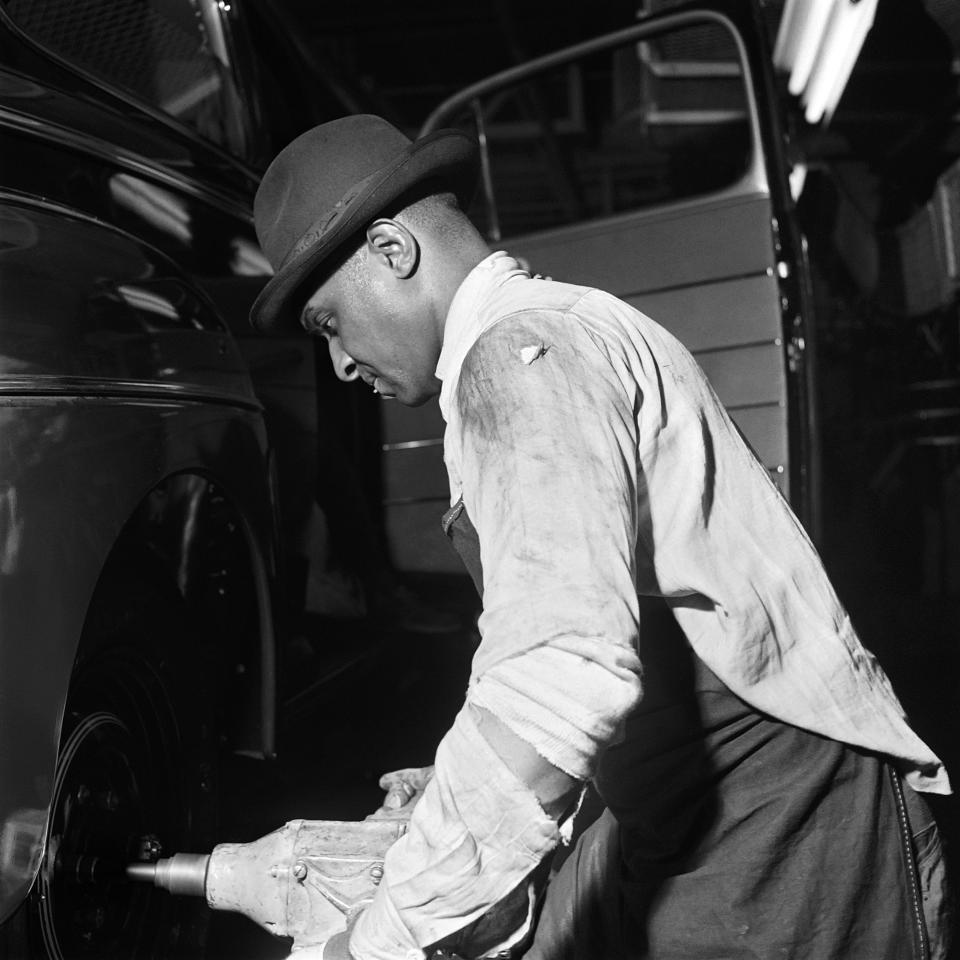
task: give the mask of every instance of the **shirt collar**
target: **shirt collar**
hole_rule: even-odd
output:
[[[479,309],[480,305],[495,289],[516,278],[529,279],[530,275],[517,260],[504,251],[498,251],[491,254],[474,267],[463,281],[454,296],[445,321],[443,344],[436,369],[436,375],[442,382],[439,402],[444,419],[448,420],[448,410],[463,361],[472,346],[487,327],[497,320],[497,316],[487,316]]]

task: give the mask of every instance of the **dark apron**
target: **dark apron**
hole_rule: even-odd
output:
[[[642,612],[640,659],[644,667],[644,698],[626,721],[623,739],[604,752],[594,782],[607,807],[553,880],[528,958],[650,958],[654,960],[768,960],[926,960],[927,949],[900,781],[880,757],[763,716],[737,697],[694,655],[668,609],[659,601]],[[478,535],[460,502],[445,515],[442,524],[483,596]]]

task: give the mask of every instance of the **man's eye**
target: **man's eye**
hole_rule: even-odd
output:
[[[327,339],[334,333],[334,328],[332,322],[332,318],[328,317],[319,318],[311,318],[309,322],[309,330],[313,333]]]

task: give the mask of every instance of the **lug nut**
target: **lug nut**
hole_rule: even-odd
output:
[[[137,848],[137,860],[144,862],[155,862],[160,856],[162,852],[162,846],[157,836],[151,834],[147,834],[140,838]]]

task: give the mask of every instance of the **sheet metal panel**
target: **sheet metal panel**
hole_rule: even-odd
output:
[[[788,457],[787,430],[787,411],[784,405],[777,404],[769,406],[729,409],[732,418],[749,442],[758,458],[770,469],[785,468]]]
[[[682,289],[638,294],[624,298],[639,310],[668,329],[691,351],[778,340],[781,336],[778,286],[774,275],[764,274],[696,284]]]
[[[766,274],[774,269],[773,249],[770,240],[770,201],[766,195],[745,196],[687,201],[650,211],[644,211],[526,236],[509,242],[510,253],[526,257],[532,270],[566,282],[589,284],[623,297],[744,276]]]
[[[728,409],[763,404],[776,404],[785,403],[786,379],[781,347],[773,343],[724,350],[699,352],[695,355],[722,402]]]
[[[432,443],[426,446],[401,448],[389,451],[387,462],[390,468],[384,471],[383,484],[383,501],[391,507],[399,502],[414,500],[433,500],[446,503],[449,495],[446,471],[443,461],[443,444]]]

